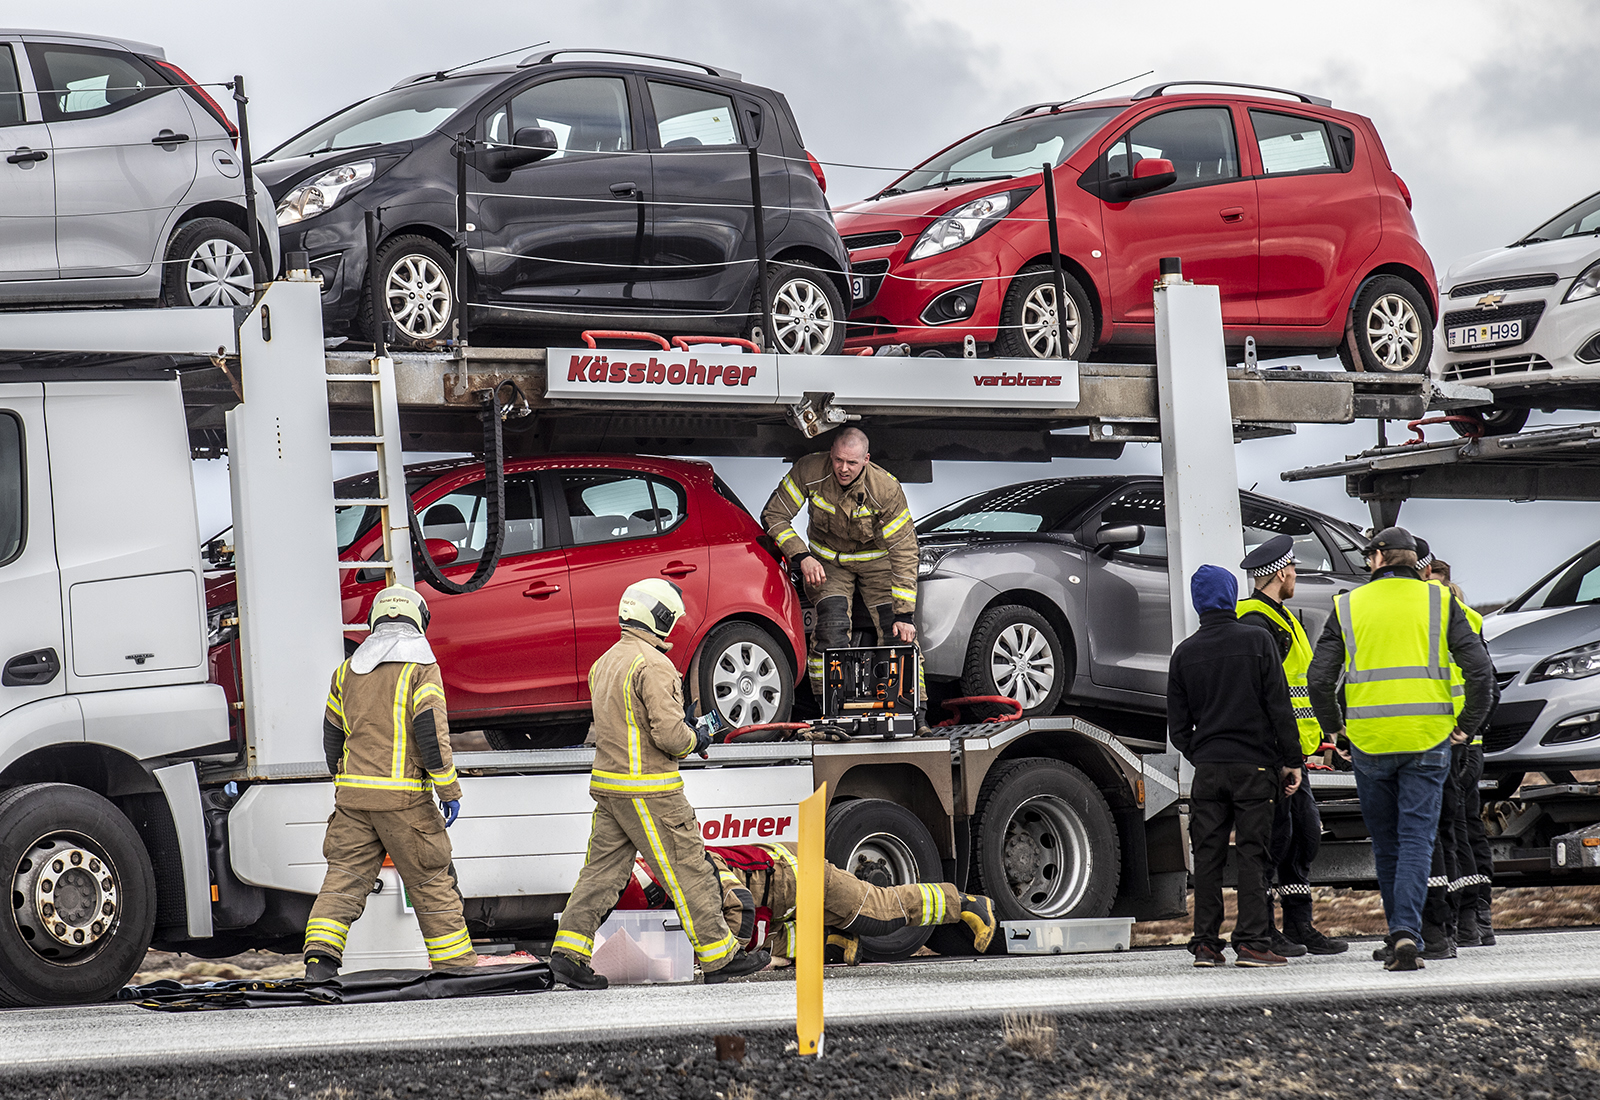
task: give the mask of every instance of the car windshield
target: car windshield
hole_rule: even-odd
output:
[[[1055,530],[1089,503],[1104,494],[1111,486],[1110,482],[1094,479],[1071,479],[1033,482],[1001,488],[978,494],[933,513],[917,525],[918,533],[924,535],[940,532],[1039,532]]]
[[[335,516],[338,553],[342,555],[378,522],[381,510],[376,506],[364,504],[339,504],[340,499],[371,499],[378,496],[379,488],[377,474],[371,474],[342,480],[335,485]],[[408,493],[413,497],[437,475],[411,475],[407,479]]]
[[[1089,140],[1107,121],[1121,113],[1121,108],[1066,111],[992,126],[923,163],[882,193],[888,195],[959,183],[1007,179],[1038,171],[1046,161],[1057,167]]]
[[[1600,193],[1596,193],[1529,233],[1520,243],[1534,243],[1568,237],[1600,233]]]
[[[296,136],[268,154],[263,160],[272,161],[359,147],[415,140],[433,131],[487,88],[503,78],[497,74],[441,80],[433,80],[384,92],[356,104]]]
[[[1596,544],[1583,552],[1540,584],[1528,595],[1511,606],[1510,610],[1524,611],[1600,603],[1600,544]]]

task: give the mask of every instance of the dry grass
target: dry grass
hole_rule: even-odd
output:
[[[725,1100],[760,1100],[759,1095],[751,1084],[741,1082],[731,1085],[725,1094]]]
[[[1003,1016],[1004,1040],[1007,1047],[1038,1061],[1053,1061],[1057,1032],[1053,1019],[1044,1015],[1035,1013],[1008,1013]]]
[[[622,1100],[619,1096],[606,1087],[591,1083],[585,1083],[551,1091],[545,1094],[546,1100]]]
[[[1589,1071],[1600,1071],[1600,1042],[1587,1036],[1568,1039],[1575,1053],[1576,1063],[1579,1068]]]

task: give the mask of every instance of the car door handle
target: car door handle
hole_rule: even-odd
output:
[[[1226,222],[1236,222],[1242,220],[1246,210],[1242,207],[1236,207],[1222,208],[1219,213],[1222,219]]]
[[[610,185],[609,190],[615,195],[620,196],[624,196],[638,192],[637,184],[633,182],[619,182]]]
[[[172,147],[190,141],[189,134],[176,133],[168,129],[164,129],[151,139],[151,144],[160,145],[166,147]]]
[[[0,685],[11,687],[24,686],[38,686],[50,683],[61,670],[59,656],[53,648],[46,648],[18,655],[8,660],[0,674]]]
[[[46,150],[33,150],[26,147],[20,147],[13,154],[6,156],[7,163],[18,164],[46,161],[49,155]]]
[[[560,591],[560,586],[544,582],[537,582],[524,590],[523,595],[529,598],[545,598]]]
[[[683,577],[697,571],[697,565],[679,562],[671,562],[660,571],[661,575],[672,577]]]

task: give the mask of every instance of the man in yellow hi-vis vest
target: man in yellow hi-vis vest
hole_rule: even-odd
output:
[[[710,745],[710,732],[687,724],[680,675],[666,655],[669,635],[685,611],[678,586],[659,578],[647,578],[627,587],[619,604],[620,639],[589,670],[595,753],[589,792],[596,804],[585,862],[563,912],[549,962],[555,979],[576,989],[602,989],[609,983],[590,967],[595,933],[628,882],[636,852],[641,853],[675,906],[708,983],[761,970],[771,959],[765,951],[745,953],[725,924],[717,875],[706,857],[694,811],[684,795],[679,760]]]
[[[1283,605],[1294,596],[1297,574],[1293,538],[1286,533],[1269,539],[1247,554],[1239,566],[1254,580],[1254,591],[1237,605],[1239,620],[1259,626],[1274,638],[1282,658],[1302,754],[1315,754],[1322,744],[1322,732],[1311,709],[1306,678],[1314,650],[1298,618]],[[1287,957],[1339,954],[1348,950],[1348,942],[1327,937],[1314,926],[1309,872],[1320,850],[1321,819],[1309,782],[1302,783],[1294,793],[1277,801],[1268,860],[1274,872],[1274,892],[1282,909],[1282,930],[1275,923],[1270,931],[1274,951]]]
[[[1326,738],[1348,737],[1363,816],[1371,836],[1373,856],[1389,930],[1383,962],[1388,970],[1418,970],[1423,910],[1443,788],[1449,775],[1452,740],[1467,741],[1487,719],[1493,690],[1493,669],[1467,618],[1445,589],[1423,581],[1417,567],[1416,541],[1406,529],[1393,527],[1380,531],[1366,549],[1373,580],[1335,599],[1335,611],[1318,642],[1307,677],[1312,706]],[[1457,715],[1452,687],[1452,664],[1462,669],[1465,703]],[[1336,689],[1343,675],[1346,710],[1341,714]]]
[[[335,810],[328,823],[323,850],[329,869],[308,920],[304,945],[307,979],[324,981],[338,974],[351,924],[361,915],[386,853],[391,858],[411,898],[433,968],[471,968],[478,962],[463,919],[463,904],[451,866],[452,847],[446,831],[459,814],[461,792],[452,758],[441,673],[425,636],[429,616],[425,600],[409,586],[386,587],[375,598],[369,617],[370,636],[334,673],[323,722],[324,753],[335,783]]]

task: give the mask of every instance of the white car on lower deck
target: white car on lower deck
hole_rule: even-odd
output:
[[[1497,434],[1519,431],[1532,408],[1600,409],[1600,192],[1581,201],[1511,245],[1460,259],[1448,269],[1441,286],[1442,318],[1433,369],[1440,380],[1490,388],[1495,393],[1495,406],[1467,412],[1481,418],[1488,433]]]

